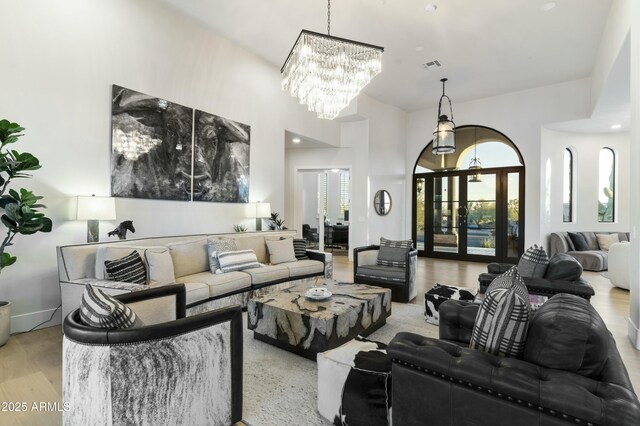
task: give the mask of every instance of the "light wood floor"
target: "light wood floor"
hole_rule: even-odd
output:
[[[62,370],[62,337],[60,325],[31,332],[12,336],[7,344],[0,348],[0,405],[4,402],[26,402],[29,410],[23,413],[9,413],[0,411],[0,425],[54,425],[61,424],[61,413],[56,411],[31,411],[33,403],[47,402],[61,404]],[[632,347],[627,336],[627,322],[629,298],[629,292],[614,287],[599,273],[585,272],[584,277],[595,287],[596,295],[590,300],[613,334],[636,391],[640,391],[640,352]],[[436,283],[473,287],[477,287],[477,276],[486,270],[486,265],[481,263],[463,262],[418,258],[418,296],[412,303],[423,305],[424,301],[424,293]],[[334,278],[339,281],[348,282],[353,281],[353,266],[345,256],[335,254],[334,259]]]

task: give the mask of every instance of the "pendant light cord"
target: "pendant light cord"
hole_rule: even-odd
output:
[[[330,28],[331,18],[330,9],[331,7],[330,0],[328,0],[327,13],[328,22],[327,25],[327,35],[330,35]]]

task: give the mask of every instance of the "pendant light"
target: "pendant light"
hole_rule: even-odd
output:
[[[453,115],[451,101],[449,97],[445,93],[445,84],[448,79],[446,78],[441,79],[443,92],[439,101],[438,112],[438,120],[437,125],[433,133],[434,139],[433,137],[432,152],[436,155],[440,155],[454,153],[456,149],[455,134],[455,124],[453,120]],[[445,97],[448,102],[450,110],[450,119],[446,114],[442,114],[442,102]]]
[[[311,111],[315,112],[319,118],[333,119],[344,109],[377,74],[381,72],[383,47],[357,41],[337,37],[330,35],[331,13],[331,3],[327,0],[327,35],[302,29],[281,70],[283,89],[287,90]]]
[[[482,167],[479,157],[477,155],[477,126],[474,129],[474,156],[470,161],[468,169],[476,171],[469,181],[469,182],[473,183],[482,182],[480,175],[480,171]]]

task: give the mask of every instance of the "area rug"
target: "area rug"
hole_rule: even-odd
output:
[[[317,412],[317,366],[315,362],[254,339],[252,332],[246,329],[246,316],[245,314],[244,347],[244,369],[243,414],[244,422],[250,426],[289,425],[330,426],[330,422],[321,417]],[[425,323],[423,306],[418,305],[393,303],[391,315],[384,326],[372,334],[368,338],[385,343],[389,342],[398,332],[407,331],[430,337],[438,338],[438,326]]]

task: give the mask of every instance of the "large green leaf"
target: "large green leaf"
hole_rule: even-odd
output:
[[[15,263],[17,259],[15,256],[11,256],[8,252],[3,252],[0,256],[0,269],[5,268],[3,267],[9,266]]]

